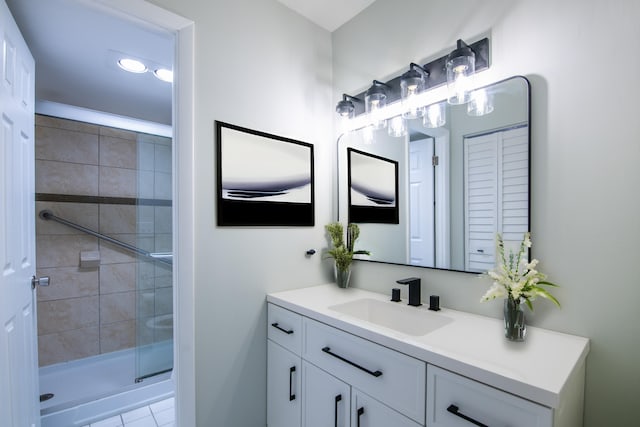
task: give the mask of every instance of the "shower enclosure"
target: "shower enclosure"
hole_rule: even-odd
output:
[[[172,187],[172,140],[167,137],[70,120],[36,115],[36,242],[38,275],[51,277],[51,286],[38,288],[38,339],[41,373],[42,413],[48,414],[166,380],[173,365]]]

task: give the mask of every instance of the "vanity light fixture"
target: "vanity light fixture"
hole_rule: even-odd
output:
[[[120,58],[117,63],[120,68],[126,71],[134,73],[144,73],[148,70],[145,64],[138,60],[130,58]]]
[[[472,88],[471,78],[475,72],[475,52],[465,43],[460,38],[457,42],[457,48],[448,55],[446,63],[448,92],[448,102],[453,105],[464,104],[470,101],[470,92]]]
[[[372,125],[376,130],[387,126],[387,121],[399,114],[406,119],[426,117],[427,113],[425,106],[434,100],[429,91],[448,83],[449,93],[446,100],[450,103],[465,103],[470,101],[470,93],[473,89],[471,78],[474,73],[489,68],[489,38],[484,38],[470,44],[458,39],[455,49],[449,54],[433,60],[421,66],[411,62],[408,71],[384,83],[374,79],[371,88],[352,97],[345,94],[336,107],[336,112],[348,120],[344,120],[343,128],[351,130],[359,129]],[[441,106],[432,108],[431,118],[423,118],[424,122],[434,127],[443,126],[445,119],[442,113],[436,121],[436,108],[445,108]],[[356,99],[365,102],[347,103]]]
[[[373,84],[365,93],[365,112],[370,115],[371,123],[374,129],[381,129],[387,126],[386,119],[381,117],[383,110],[387,103],[387,89],[386,91],[387,84],[373,79]]]
[[[425,112],[424,106],[419,103],[418,95],[425,90],[425,75],[428,76],[428,73],[419,65],[412,62],[410,65],[410,69],[401,76],[400,83],[401,99],[403,110],[404,110],[402,116],[408,119],[415,119],[423,116]]]

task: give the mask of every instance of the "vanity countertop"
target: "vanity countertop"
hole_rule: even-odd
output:
[[[359,336],[408,355],[550,407],[559,408],[564,387],[565,388],[573,371],[582,367],[589,351],[589,339],[535,327],[527,326],[527,336],[525,342],[510,342],[504,338],[504,326],[501,320],[444,308],[436,314],[452,318],[451,322],[423,336],[412,336],[335,311],[328,307],[361,299],[372,299],[389,302],[389,296],[355,288],[340,289],[334,284],[323,285],[269,294],[266,301]],[[409,310],[428,310],[427,305],[406,308]],[[406,305],[406,301],[396,303]]]

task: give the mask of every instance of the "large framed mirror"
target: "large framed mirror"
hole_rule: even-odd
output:
[[[490,269],[495,265],[495,235],[501,233],[506,244],[519,244],[530,223],[530,84],[526,78],[517,76],[477,89],[479,103],[449,106],[445,101],[427,106],[425,117],[406,120],[407,132],[403,137],[390,136],[387,129],[374,130],[366,128],[343,134],[337,141],[338,157],[338,220],[342,222],[358,222],[361,231],[357,249],[366,249],[372,253],[366,260],[372,261],[476,273]],[[349,154],[354,151],[397,163],[397,196],[394,202],[398,211],[398,223],[352,221],[348,213],[353,211],[352,200],[373,200],[365,194],[354,194],[366,186],[352,187]]]

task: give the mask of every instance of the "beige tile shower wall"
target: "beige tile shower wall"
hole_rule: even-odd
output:
[[[136,346],[136,311],[140,317],[138,330],[141,341],[153,342],[161,338],[170,338],[172,331],[163,329],[161,334],[145,324],[155,316],[172,313],[172,284],[171,269],[140,261],[123,249],[52,221],[37,219],[37,274],[51,277],[52,286],[38,289],[39,356],[41,366],[62,362]],[[171,198],[170,185],[166,190],[157,188],[158,183],[171,182],[171,139],[44,116],[36,116],[36,192],[54,194],[154,198]],[[38,201],[36,210],[49,209],[62,218],[152,252],[171,251],[171,207],[163,207]],[[101,261],[99,268],[79,268],[80,251],[100,251]]]
[[[101,352],[105,353],[135,346],[136,342],[135,330],[136,310],[136,285],[137,267],[136,258],[129,252],[108,242],[100,241],[101,264],[100,269],[100,344]],[[102,204],[100,208],[100,222],[99,232],[110,236],[123,242],[139,247],[140,240],[136,232],[136,206]],[[135,148],[135,141],[125,140],[103,144],[101,136],[101,165],[105,159],[114,159],[131,147]],[[129,190],[122,188],[118,190],[121,196],[126,190],[135,193],[135,187]],[[113,149],[121,154],[106,154],[107,148]]]

